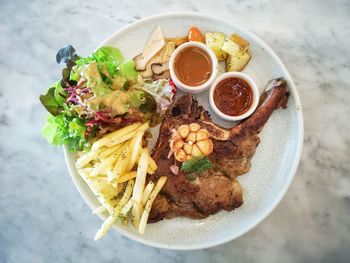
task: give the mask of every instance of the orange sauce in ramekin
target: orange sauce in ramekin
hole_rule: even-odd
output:
[[[201,48],[191,46],[186,48],[179,53],[175,59],[174,64],[174,70],[177,77],[180,81],[186,85],[195,87],[200,85],[208,81],[211,76],[212,72],[212,63],[209,54]]]

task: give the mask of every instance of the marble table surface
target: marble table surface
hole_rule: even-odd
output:
[[[203,262],[350,262],[350,70],[350,4],[348,0],[273,1],[269,0],[225,1],[172,1],[168,0],[156,1],[129,0],[123,1],[70,1],[66,0],[28,1],[0,1],[0,218],[0,262]],[[37,97],[60,75],[55,60],[56,50],[70,42],[83,54],[88,54],[104,39],[112,33],[130,23],[151,15],[171,11],[189,11],[212,15],[243,26],[257,34],[276,51],[294,78],[302,101],[305,123],[305,138],[301,161],[294,180],[282,201],[269,217],[254,229],[237,240],[209,249],[190,252],[174,251],[151,248],[128,239],[113,231],[100,242],[94,242],[92,238],[101,220],[93,215],[74,187],[64,163],[63,151],[48,145],[39,134],[46,114]]]

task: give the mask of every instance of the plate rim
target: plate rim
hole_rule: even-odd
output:
[[[250,231],[267,218],[278,205],[287,192],[294,177],[300,161],[303,146],[304,130],[303,112],[299,95],[294,82],[289,72],[281,60],[273,50],[259,37],[245,28],[235,24],[233,26],[244,32],[252,39],[257,42],[271,55],[278,65],[288,81],[289,91],[291,92],[296,104],[297,117],[299,126],[298,133],[299,136],[296,153],[291,168],[288,173],[286,182],[277,194],[272,203],[261,214],[257,220],[247,226],[238,234],[229,236],[218,241],[207,242],[202,244],[188,245],[171,245],[149,240],[135,235],[124,228],[114,225],[113,228],[123,235],[142,244],[158,248],[187,251],[188,250],[195,250],[209,248],[223,244],[238,238]],[[140,25],[141,24],[165,18],[172,18],[181,17],[185,19],[196,17],[195,18],[207,19],[230,26],[233,25],[229,22],[210,15],[190,12],[167,12],[146,17],[125,26],[112,34],[99,44],[97,48],[103,46],[118,35]],[[63,147],[66,164],[71,178],[76,188],[85,202],[88,204],[91,209],[96,208],[92,201],[91,201],[86,194],[86,189],[84,189],[74,175],[75,164],[69,155],[68,147],[66,145]],[[97,214],[101,219],[105,219],[103,215]]]

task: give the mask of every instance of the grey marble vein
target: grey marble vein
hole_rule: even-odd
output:
[[[229,1],[165,1],[67,1],[15,1],[0,0],[0,221],[0,262],[203,262],[350,262],[350,40],[350,2],[346,0],[274,1],[267,0]],[[78,48],[82,54],[87,54],[110,34],[128,24],[146,16],[171,11],[190,11],[213,15],[248,28],[259,36],[276,51],[287,67],[295,80],[302,102],[305,120],[305,142],[301,162],[294,180],[286,196],[269,217],[257,227],[239,239],[214,248],[191,252],[170,251],[147,247],[126,238],[114,231],[100,242],[93,242],[92,238],[101,220],[93,216],[73,185],[65,166],[62,150],[50,147],[39,134],[46,114],[36,98],[58,77],[58,69],[54,59],[57,49],[69,43]]]

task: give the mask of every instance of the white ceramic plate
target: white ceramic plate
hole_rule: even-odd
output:
[[[165,37],[185,36],[191,26],[197,26],[203,31],[221,31],[227,34],[235,32],[247,39],[251,46],[252,59],[243,72],[247,74],[253,78],[262,92],[268,81],[273,78],[284,76],[287,81],[291,95],[286,110],[279,110],[275,111],[260,134],[261,142],[252,161],[252,167],[250,172],[238,178],[244,190],[244,204],[239,208],[230,212],[222,211],[203,220],[193,220],[186,218],[177,218],[148,225],[145,234],[141,235],[130,226],[125,228],[115,224],[115,229],[124,235],[139,242],[152,246],[171,249],[190,250],[211,247],[230,241],[242,235],[253,228],[267,216],[277,206],[291,182],[297,168],[301,153],[303,137],[303,120],[300,102],[297,91],[289,73],[278,57],[265,43],[252,33],[240,27],[207,16],[192,14],[167,14],[147,18],[134,23],[115,33],[100,45],[119,47],[126,59],[130,59],[141,52],[149,36],[159,24]],[[65,149],[65,155],[69,171],[78,190],[84,199],[92,209],[100,205],[97,200],[84,182],[79,176],[75,168],[75,157]],[[196,96],[202,105],[208,109],[208,92]],[[224,126],[233,125],[220,121],[213,115],[215,122]],[[103,219],[107,215],[101,215]],[[96,230],[100,227],[96,224]]]

